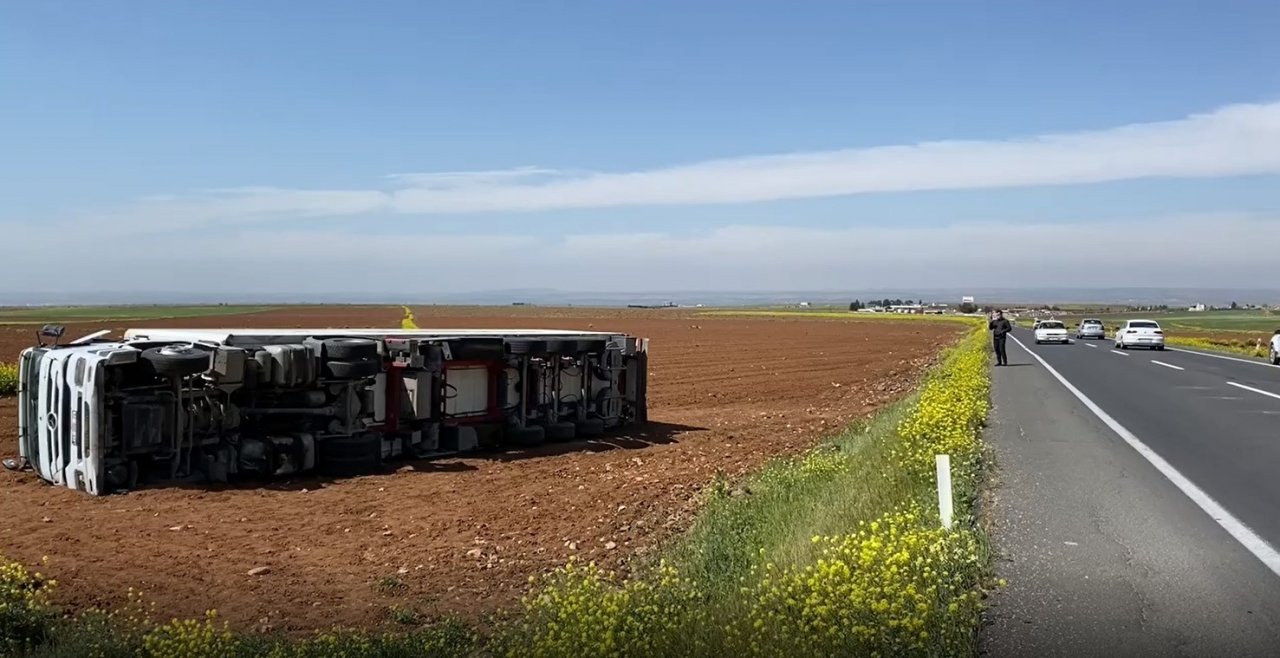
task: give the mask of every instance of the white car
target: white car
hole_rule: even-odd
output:
[[[1095,319],[1083,319],[1079,324],[1076,330],[1076,338],[1082,340],[1087,338],[1091,338],[1101,340],[1105,339],[1105,328],[1101,320]]]
[[[1120,349],[1128,349],[1136,347],[1143,347],[1156,350],[1165,350],[1165,338],[1159,324],[1152,320],[1130,320],[1118,328],[1115,334],[1115,348]]]
[[[1034,330],[1036,344],[1049,343],[1061,343],[1065,344],[1070,342],[1067,328],[1061,321],[1051,320],[1046,320],[1038,323]]]

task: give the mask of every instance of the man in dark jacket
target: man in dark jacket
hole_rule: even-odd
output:
[[[1012,330],[1012,325],[1003,315],[1002,310],[997,310],[994,317],[989,323],[989,328],[992,333],[994,348],[997,359],[997,366],[1004,366],[1008,365],[1007,361],[1006,344],[1006,337]]]

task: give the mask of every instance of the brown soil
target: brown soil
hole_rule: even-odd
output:
[[[621,567],[686,527],[698,503],[698,492],[720,472],[733,479],[771,458],[804,450],[826,433],[902,395],[960,327],[942,323],[853,322],[695,317],[669,311],[426,308],[416,309],[418,325],[437,327],[520,326],[616,330],[651,337],[651,428],[587,443],[410,464],[392,473],[332,481],[313,479],[224,489],[153,488],[100,499],[46,485],[29,473],[0,472],[0,552],[30,565],[48,555],[46,572],[59,579],[59,600],[75,608],[121,605],[130,586],[142,590],[161,616],[196,616],[214,607],[237,628],[293,632],[333,626],[373,626],[387,623],[390,606],[410,607],[427,617],[446,614],[479,615],[513,604],[530,578],[576,555]],[[400,309],[297,308],[249,315],[136,323],[158,326],[397,326]],[[0,455],[16,454],[16,411],[13,399],[0,400]],[[0,328],[0,360],[9,360],[30,341],[32,327]],[[100,326],[71,326],[67,335],[86,333]],[[256,567],[268,567],[267,574],[248,576]]]

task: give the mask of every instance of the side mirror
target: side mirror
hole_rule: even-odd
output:
[[[44,338],[52,338],[55,346],[63,335],[65,331],[65,327],[61,325],[47,324],[40,329],[37,334],[39,346],[44,346]]]

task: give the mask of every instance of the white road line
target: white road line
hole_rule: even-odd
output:
[[[1280,399],[1280,394],[1278,394],[1234,382],[1227,382],[1228,385],[1241,389],[1253,392],[1262,395],[1278,399]]]
[[[1130,354],[1116,350],[1111,350],[1110,349],[1111,353],[1118,355],[1127,357],[1131,356]]]
[[[1168,350],[1182,353],[1238,362],[1261,366],[1271,368],[1280,368],[1280,367],[1263,361],[1247,359],[1216,354],[1195,350],[1167,347]]]
[[[1151,360],[1151,363],[1175,370],[1181,371],[1185,370],[1185,368],[1160,361],[1156,360]]]
[[[1107,426],[1118,435],[1243,546],[1276,575],[1280,577],[1280,553],[1183,475],[1074,386],[1041,357],[1028,349],[1015,337],[1015,343],[1034,358]]]
[[[1090,348],[1096,349],[1097,347],[1096,345],[1087,343],[1085,345]]]

